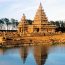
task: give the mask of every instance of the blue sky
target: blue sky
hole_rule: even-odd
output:
[[[65,0],[0,0],[0,18],[6,17],[9,18],[14,18],[18,20],[20,20],[22,16],[23,13],[25,13],[27,19],[32,19],[33,20],[36,12],[39,6],[39,5],[41,1],[42,5],[47,17],[48,17],[48,20],[64,20],[65,22]]]

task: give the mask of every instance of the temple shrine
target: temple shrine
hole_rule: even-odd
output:
[[[56,26],[52,24],[49,22],[48,21],[48,20],[44,11],[42,7],[41,2],[37,11],[33,21],[32,24],[33,25],[28,24],[26,20],[26,17],[23,13],[23,15],[20,22],[19,21],[18,29],[18,33],[20,36],[23,35],[28,35],[26,36],[30,35],[28,36],[35,35],[42,35],[50,33],[55,33]]]

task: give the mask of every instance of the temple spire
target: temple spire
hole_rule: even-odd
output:
[[[42,4],[40,2],[39,9],[40,10],[42,10]]]
[[[45,13],[41,3],[40,3],[39,7],[34,18],[34,25],[37,21],[37,24],[42,24],[43,22],[47,22],[48,20]]]
[[[27,20],[26,19],[26,17],[24,13],[23,14],[23,15],[21,19],[23,21]]]

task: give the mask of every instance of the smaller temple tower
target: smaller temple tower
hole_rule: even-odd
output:
[[[23,33],[23,35],[27,33],[27,30],[28,26],[26,25],[28,25],[26,21],[26,17],[23,13],[23,15],[20,22],[19,23],[18,28],[18,32],[20,35],[20,37]]]

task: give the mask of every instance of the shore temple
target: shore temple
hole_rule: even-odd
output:
[[[57,29],[56,25],[54,25],[50,22],[48,20],[48,18],[47,18],[45,13],[43,9],[41,3],[39,6],[39,8],[38,8],[33,21],[32,20],[30,25],[29,22],[31,21],[27,22],[29,21],[27,20],[25,15],[23,13],[23,15],[18,25],[18,29],[15,31],[11,30],[13,31],[8,30],[10,31],[4,30],[6,31],[2,30],[4,31],[0,31],[0,47],[16,47],[21,46],[28,45],[32,44],[30,45],[42,45],[46,43],[49,43],[47,44],[52,43],[49,45],[52,45],[57,42],[58,43],[63,43],[64,45],[65,41],[65,33],[59,32],[56,31],[56,27]]]
[[[27,36],[34,35],[44,35],[50,33],[55,33],[56,26],[52,24],[49,22],[48,21],[48,20],[44,11],[42,7],[41,2],[34,18],[34,21],[33,19],[32,25],[28,24],[26,20],[26,17],[23,13],[23,15],[20,22],[19,21],[18,29],[18,33],[20,36],[25,35],[29,35]]]

